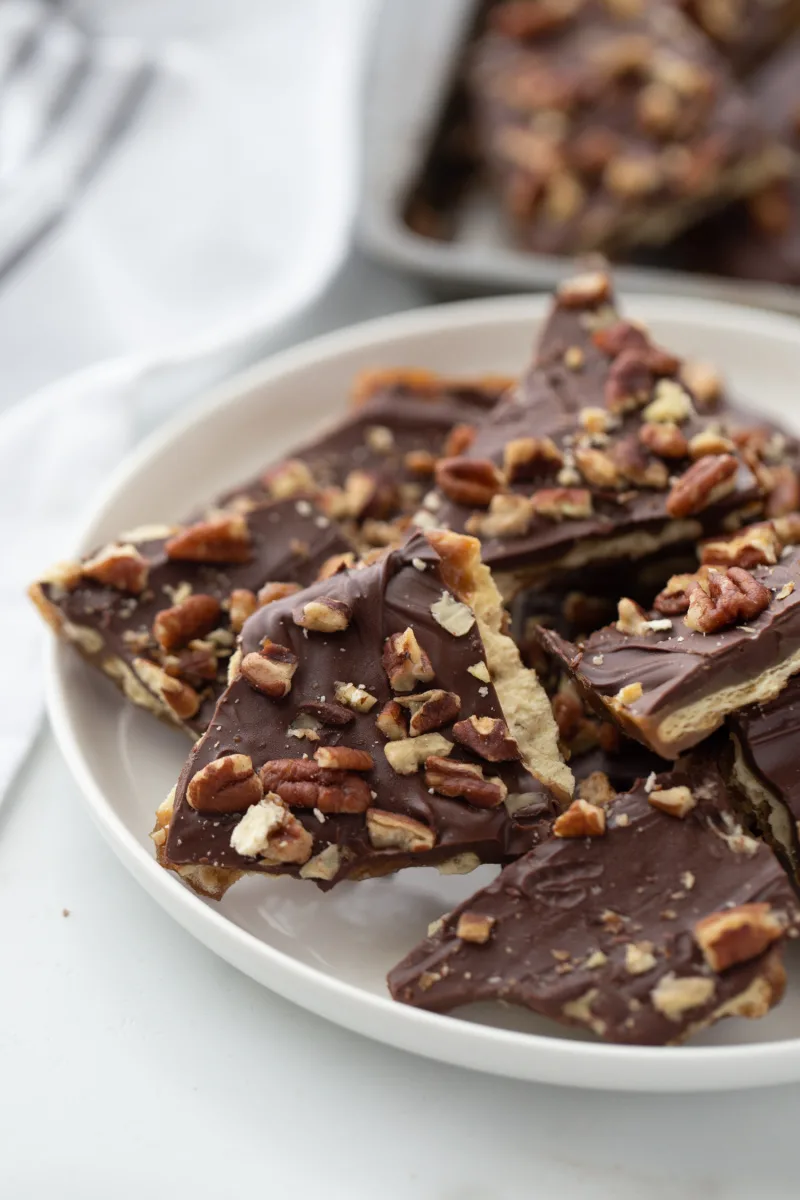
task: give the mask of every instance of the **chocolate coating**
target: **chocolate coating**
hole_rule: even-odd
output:
[[[482,861],[499,862],[522,854],[539,840],[543,816],[554,812],[554,801],[520,762],[487,762],[458,744],[448,760],[476,763],[486,768],[486,777],[501,777],[511,794],[530,795],[530,801],[512,817],[504,805],[483,809],[427,790],[422,771],[406,775],[396,774],[383,752],[387,742],[375,724],[382,706],[394,697],[381,660],[386,637],[411,627],[434,668],[434,681],[423,685],[455,692],[460,699],[460,721],[469,716],[503,718],[496,690],[467,670],[487,657],[477,625],[458,638],[445,630],[430,611],[447,586],[442,577],[441,558],[425,537],[417,533],[401,548],[367,567],[339,573],[287,601],[279,601],[259,611],[247,622],[242,637],[243,654],[258,650],[265,638],[289,648],[300,661],[289,693],[282,700],[269,699],[240,676],[224,692],[208,730],[184,768],[179,780],[167,846],[167,858],[172,864],[201,863],[217,867],[298,874],[298,866],[276,866],[237,854],[230,845],[231,833],[241,814],[209,817],[196,812],[185,799],[189,781],[209,762],[233,753],[248,754],[257,770],[270,760],[311,756],[319,746],[346,746],[372,754],[374,768],[364,773],[375,808],[415,819],[436,833],[433,850],[417,853],[375,849],[370,842],[364,815],[328,815],[322,821],[309,809],[293,809],[294,815],[314,837],[313,855],[336,843],[342,851],[340,866],[331,882],[397,870],[402,866],[440,864],[469,851]],[[365,688],[377,701],[369,712],[356,712],[350,724],[321,726],[317,743],[289,736],[288,727],[311,704],[333,701],[337,680]],[[305,632],[292,620],[293,609],[320,596],[348,604],[353,616],[348,629],[332,634]],[[450,722],[439,731],[450,738]]]
[[[705,635],[686,627],[681,616],[672,617],[670,629],[650,631],[640,636],[620,632],[614,623],[592,634],[581,648],[566,642],[556,634],[542,629],[539,636],[549,651],[557,655],[581,685],[588,699],[618,722],[625,731],[665,757],[673,756],[707,737],[724,720],[725,712],[715,707],[715,699],[721,691],[761,677],[781,663],[800,652],[800,559],[796,552],[773,567],[756,567],[751,574],[773,592],[773,600],[765,610],[745,624],[726,627]],[[659,727],[669,715],[708,698],[703,723],[693,732],[686,732],[678,742],[665,747]],[[641,697],[623,705],[615,701],[622,688],[641,683]],[[776,598],[788,583],[795,589],[781,600]],[[661,613],[652,613],[653,619],[666,620]]]
[[[443,1013],[475,1001],[498,1000],[523,1006],[565,1024],[584,1025],[608,1041],[659,1045],[683,1040],[695,1028],[709,1023],[761,978],[768,998],[761,1011],[781,997],[783,974],[773,950],[716,974],[706,963],[692,932],[697,920],[729,906],[766,902],[796,924],[798,914],[793,894],[769,847],[743,836],[720,775],[710,763],[691,761],[657,780],[662,788],[689,787],[697,803],[683,820],[652,807],[643,783],[610,803],[606,835],[592,838],[551,838],[505,869],[494,882],[445,916],[441,926],[388,974],[391,995],[406,1003]],[[671,1017],[654,1004],[653,991],[673,977],[705,980],[706,997]],[[488,940],[480,945],[457,936],[460,917],[469,912],[494,920]]]
[[[302,497],[257,506],[245,515],[251,539],[251,554],[247,562],[218,564],[171,560],[165,552],[166,535],[137,541],[136,548],[149,564],[148,586],[141,595],[130,595],[85,578],[71,591],[45,581],[41,585],[46,602],[55,608],[58,620],[99,635],[102,645],[92,653],[83,652],[90,662],[102,668],[110,657],[130,667],[135,659],[144,658],[160,664],[162,657],[152,631],[157,613],[173,605],[175,593],[190,587],[193,594],[206,594],[226,602],[234,589],[248,589],[256,593],[268,581],[291,582],[304,585],[314,580],[326,558],[352,550],[338,528]],[[227,680],[227,665],[234,643],[228,611],[222,610],[218,628],[225,636],[218,646],[216,679],[193,674],[189,665],[180,676],[200,693],[200,706],[193,716],[177,722],[194,737],[199,736],[207,727]]]
[[[787,35],[800,24],[800,3],[796,0],[776,0],[768,4],[760,0],[745,0],[741,3],[720,4],[714,0],[680,0],[684,10],[715,43],[725,58],[739,74],[744,74],[778,48]]]

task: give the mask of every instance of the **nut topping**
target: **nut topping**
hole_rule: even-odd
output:
[[[336,681],[334,691],[336,701],[358,712],[369,712],[377,702],[377,698],[363,688],[357,686],[350,682]]]
[[[362,776],[342,770],[323,767],[320,763],[302,759],[277,759],[269,761],[261,768],[260,779],[265,791],[276,793],[289,808],[316,809],[324,814],[337,813],[364,813],[372,802],[370,787]]]
[[[561,308],[572,309],[595,307],[611,299],[611,286],[609,277],[601,272],[590,272],[567,279],[558,286],[556,292],[557,302]]]
[[[618,619],[616,623],[616,628],[619,632],[633,636],[642,636],[649,631],[650,625],[645,612],[639,604],[629,598],[623,597],[618,601]]]
[[[300,705],[300,711],[313,717],[322,725],[337,727],[342,727],[352,723],[355,718],[353,710],[347,706],[331,701],[307,701]]]
[[[616,796],[616,791],[605,773],[599,770],[592,773],[579,782],[577,790],[579,798],[597,806],[607,806]]]
[[[433,830],[420,822],[401,814],[371,808],[366,811],[367,830],[372,846],[378,850],[395,850],[413,853],[419,853],[432,849],[436,841],[436,836]]]
[[[286,598],[302,590],[299,584],[295,583],[274,581],[265,583],[259,591],[257,597],[258,607],[260,608],[272,603]]]
[[[235,513],[221,513],[215,516],[187,527],[167,541],[164,548],[169,559],[194,562],[219,563],[244,563],[251,559],[251,542],[247,523],[243,515]]]
[[[462,940],[478,944],[485,944],[490,938],[495,921],[494,917],[484,915],[468,911],[464,911],[460,916],[456,928],[456,936]]]
[[[475,807],[486,808],[495,808],[502,804],[508,794],[506,784],[497,776],[485,780],[482,765],[443,758],[440,754],[430,754],[426,760],[425,777],[425,785],[442,796],[463,798]]]
[[[749,572],[739,567],[732,567],[724,571],[713,571],[708,575],[707,592],[698,582],[691,591],[689,607],[684,620],[687,627],[698,632],[709,633],[758,615],[770,605],[771,592]]]
[[[437,732],[433,732],[403,739],[391,740],[384,746],[384,752],[388,762],[395,772],[402,775],[413,774],[430,756],[447,757],[453,749],[453,743]]]
[[[248,589],[235,589],[231,592],[228,602],[228,606],[231,628],[236,633],[240,633],[245,622],[258,608],[258,601],[255,593]]]
[[[714,980],[703,976],[690,976],[676,977],[673,971],[661,978],[650,994],[651,1001],[655,1009],[672,1021],[680,1021],[686,1011],[706,1004],[713,998],[716,987]]]
[[[316,485],[312,474],[306,463],[298,459],[288,459],[267,472],[262,478],[262,482],[272,498],[277,500],[289,498],[293,496],[316,491]]]
[[[461,701],[457,694],[439,689],[434,689],[426,692],[416,693],[408,697],[400,698],[395,702],[389,702],[384,711],[394,703],[404,708],[408,708],[411,713],[408,732],[412,738],[440,728],[455,719],[460,710]],[[380,717],[377,727],[381,728]],[[404,732],[401,736],[407,736]]]
[[[475,425],[464,423],[458,423],[450,430],[443,447],[443,457],[458,457],[463,455],[468,451],[475,439],[477,432]]]
[[[602,836],[606,830],[606,814],[604,809],[579,798],[572,801],[568,809],[560,814],[556,819],[553,826],[553,835],[562,838]]]
[[[695,585],[699,582],[705,589],[709,572],[707,567],[701,567],[698,572],[676,574],[669,579],[665,587],[656,597],[653,604],[655,610],[671,616],[686,612],[689,606],[690,595]]]
[[[395,633],[385,639],[382,657],[382,663],[392,689],[397,692],[411,692],[418,682],[428,683],[434,678],[434,672],[430,659],[419,643],[413,630],[409,627],[402,633]]]
[[[156,640],[165,652],[170,653],[181,649],[194,639],[201,638],[215,628],[221,615],[221,605],[217,599],[209,595],[193,594],[180,604],[160,611],[154,619],[153,634]]]
[[[669,815],[682,819],[695,807],[697,802],[691,790],[685,786],[678,786],[668,789],[652,790],[648,795],[648,800],[651,806]]]
[[[395,741],[409,738],[407,718],[398,700],[391,700],[384,705],[376,720],[377,727],[381,733],[389,739]]]
[[[538,489],[531,497],[531,506],[535,514],[555,520],[568,519],[584,519],[592,516],[592,497],[589,489],[573,488]]]
[[[92,558],[82,563],[79,568],[80,576],[120,591],[138,595],[146,588],[149,574],[149,563],[132,544],[107,546]]]
[[[313,755],[320,768],[347,771],[368,771],[374,768],[374,761],[371,754],[365,751],[340,745],[319,747]]]
[[[291,689],[293,677],[298,667],[298,660],[295,654],[288,648],[273,642],[268,638],[263,641],[261,651],[247,653],[242,660],[240,669],[242,674],[254,688],[277,700],[287,695]]]
[[[472,610],[464,603],[455,599],[448,591],[442,593],[440,599],[430,606],[431,613],[438,624],[454,637],[461,637],[468,633],[475,623],[475,616]]]
[[[763,523],[747,527],[732,537],[722,540],[708,540],[700,545],[701,564],[728,567],[734,566],[747,569],[760,565],[774,565],[778,561],[782,548],[782,543],[772,523]]]
[[[260,801],[263,795],[262,784],[255,772],[251,758],[243,754],[231,754],[217,759],[205,765],[190,780],[187,787],[186,797],[190,806],[200,813],[222,814],[243,811]]]
[[[200,697],[190,685],[169,675],[166,670],[147,659],[135,658],[132,664],[134,672],[139,678],[174,714],[180,720],[187,720],[196,715],[200,706]]]
[[[676,518],[685,517],[705,509],[732,491],[739,466],[738,460],[731,454],[705,456],[694,463],[674,484],[666,500],[666,508],[669,515]]]
[[[717,455],[734,451],[735,447],[734,443],[721,433],[707,429],[692,437],[688,446],[690,456],[695,460],[708,455]]]
[[[502,490],[503,479],[495,464],[489,460],[459,458],[455,457],[438,459],[435,473],[436,483],[444,494],[453,502],[469,507],[486,508],[495,494]]]
[[[330,597],[319,597],[294,609],[292,615],[294,623],[301,627],[317,632],[328,633],[338,632],[348,629],[352,616],[352,609],[346,602]]]
[[[533,514],[532,504],[528,497],[512,493],[498,493],[492,499],[487,512],[475,512],[470,515],[465,526],[467,533],[474,534],[484,539],[523,536],[528,532]]]
[[[564,459],[562,453],[550,437],[525,437],[512,440],[505,444],[503,467],[508,482],[517,482],[528,479],[532,479],[544,473],[555,472],[563,465]]]
[[[620,481],[620,473],[617,466],[611,456],[603,451],[590,448],[578,448],[575,452],[575,462],[580,472],[589,483],[599,488],[615,489]]]
[[[716,972],[721,972],[736,964],[747,961],[762,954],[770,944],[782,936],[786,927],[785,920],[771,909],[770,903],[751,903],[713,913],[699,920],[694,927],[694,936],[709,966]]]
[[[672,422],[666,421],[658,423],[645,422],[640,428],[638,435],[640,442],[654,454],[662,458],[671,459],[680,459],[686,457],[689,452],[689,445],[686,438],[678,426]]]
[[[468,719],[457,722],[453,727],[452,734],[455,741],[465,746],[479,756],[490,762],[500,762],[518,760],[522,757],[515,738],[511,734],[505,721],[487,716],[479,717],[472,715]]]
[[[313,837],[280,802],[278,796],[268,795],[256,804],[250,807],[231,833],[230,845],[235,851],[245,857],[257,857],[271,864],[304,863],[310,858],[313,846]]]

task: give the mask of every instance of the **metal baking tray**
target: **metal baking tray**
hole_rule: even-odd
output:
[[[477,0],[384,0],[377,24],[366,85],[364,115],[361,196],[356,233],[361,247],[374,259],[426,279],[441,296],[461,296],[503,291],[547,290],[572,269],[569,259],[534,254],[516,248],[505,229],[499,207],[486,188],[476,184],[466,189],[458,205],[451,239],[444,240],[415,233],[404,218],[407,205],[417,186],[453,90],[465,46],[476,22]],[[695,274],[660,266],[624,265],[614,266],[616,280],[621,290],[728,300],[800,315],[800,289]]]

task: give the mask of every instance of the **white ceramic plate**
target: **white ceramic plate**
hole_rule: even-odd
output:
[[[481,1005],[452,1018],[428,1014],[391,1002],[385,989],[384,974],[425,932],[427,924],[492,877],[492,867],[465,877],[442,877],[432,869],[409,870],[393,878],[343,885],[324,897],[309,881],[248,879],[235,886],[219,905],[199,899],[154,863],[148,838],[156,805],[172,786],[188,749],[181,737],[121,701],[111,686],[63,647],[52,645],[48,659],[49,711],[58,740],[98,825],[128,869],[174,918],[215,952],[263,984],[320,1015],[386,1043],[455,1064],[520,1078],[588,1087],[659,1091],[723,1089],[800,1080],[800,964],[789,964],[797,989],[763,1022],[727,1021],[684,1048],[641,1048],[600,1045],[521,1011]],[[517,372],[523,367],[546,306],[543,299],[509,298],[438,307],[378,320],[314,341],[268,361],[224,387],[192,413],[160,430],[115,472],[84,531],[78,549],[85,552],[127,527],[176,517],[270,461],[343,407],[353,373],[366,366],[414,364],[452,373]],[[627,314],[647,320],[667,347],[723,365],[736,390],[762,415],[772,414],[799,428],[800,325],[790,319],[711,303],[637,297],[625,306]]]

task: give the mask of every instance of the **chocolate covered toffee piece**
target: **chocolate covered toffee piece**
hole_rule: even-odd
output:
[[[677,8],[638,0],[508,0],[489,11],[489,29],[475,47],[470,79],[479,147],[495,179],[505,209],[525,247],[544,253],[575,253],[663,244],[705,213],[721,208],[726,200],[748,194],[785,170],[785,156],[754,120],[748,102],[715,49]]]
[[[365,372],[356,379],[351,410],[334,426],[293,451],[290,457],[265,470],[258,479],[229,493],[226,504],[247,506],[251,501],[313,493],[324,513],[338,521],[364,546],[398,544],[431,482],[437,457],[461,453],[471,442],[479,425],[513,381],[507,377],[489,376],[473,379],[453,379],[420,369],[385,369]]]
[[[579,799],[553,823],[553,837],[505,869],[494,882],[432,925],[428,938],[389,974],[389,988],[396,999],[428,1010],[447,1011],[475,1001],[498,1000],[523,1006],[568,1025],[584,1027],[609,1041],[650,1044],[676,1043],[725,1016],[763,1017],[781,998],[785,979],[779,944],[785,933],[796,936],[798,915],[792,891],[770,848],[748,836],[737,822],[722,780],[710,764],[690,761],[668,774],[652,777],[628,793],[593,803]]]
[[[497,574],[502,593],[509,598],[526,586],[552,581],[592,563],[638,558],[734,528],[774,503],[780,487],[797,484],[795,443],[743,427],[740,415],[730,423],[725,411],[704,412],[704,403],[718,391],[718,379],[692,369],[702,403],[678,357],[653,343],[644,327],[617,318],[606,273],[593,272],[560,285],[557,306],[584,315],[583,340],[592,344],[591,357],[577,340],[563,352],[560,365],[553,364],[554,337],[548,335],[547,366],[534,367],[486,420],[466,453],[436,462],[437,491],[427,497],[417,522],[473,533],[481,539],[483,558]],[[568,376],[588,377],[569,394]]]
[[[764,705],[753,705],[732,715],[729,721],[732,742],[729,782],[757,823],[762,834],[786,863],[796,882],[800,884],[800,741],[800,676],[794,676],[775,699]]]
[[[296,591],[316,578],[323,565],[333,556],[352,555],[352,548],[333,523],[305,497],[252,506],[246,513],[216,510],[190,525],[147,526],[125,533],[84,560],[59,564],[30,588],[30,596],[53,630],[114,681],[127,698],[196,738],[205,730],[227,681],[229,660],[243,622],[263,604]]]
[[[179,870],[203,868],[202,880],[189,876],[191,884],[218,896],[239,872],[289,873],[328,886],[339,881],[389,873],[409,865],[436,865],[445,872],[468,871],[483,861],[501,862],[525,852],[539,839],[543,816],[553,812],[552,794],[566,802],[574,783],[558,752],[556,728],[545,693],[503,630],[505,620],[499,597],[474,539],[438,533],[413,536],[403,547],[366,566],[333,575],[292,598],[262,609],[245,625],[231,683],[221,699],[208,730],[183,770],[174,799],[161,809],[156,837],[162,863]]]
[[[701,741],[722,724],[727,715],[753,703],[766,703],[774,699],[800,669],[800,552],[792,546],[778,562],[779,545],[776,540],[763,551],[774,565],[745,566],[706,565],[693,575],[675,577],[655,601],[655,610],[647,613],[629,599],[620,600],[618,621],[591,635],[581,647],[565,641],[552,631],[540,630],[539,637],[550,651],[557,654],[576,678],[590,701],[630,735],[664,758],[672,758]],[[746,553],[740,546],[740,561]]]

